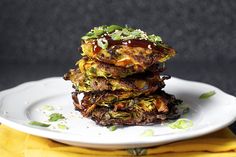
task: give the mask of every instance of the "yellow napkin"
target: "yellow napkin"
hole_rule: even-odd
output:
[[[224,129],[214,133],[208,135],[193,139],[182,141],[155,147],[142,149],[116,150],[100,150],[90,149],[79,147],[70,146],[55,142],[51,140],[31,135],[21,132],[14,130],[3,125],[0,125],[0,157],[100,157],[98,156],[105,157],[111,156],[114,157],[121,157],[139,155],[143,154],[144,156],[173,157],[213,157],[217,156],[222,157],[236,157],[236,136],[228,129]]]

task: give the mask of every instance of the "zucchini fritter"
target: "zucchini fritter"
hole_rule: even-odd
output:
[[[84,98],[81,104],[88,104],[86,103],[95,104],[93,103],[103,106],[109,106],[114,102],[137,97],[141,95],[145,95],[146,96],[155,92],[158,88],[158,86],[154,86],[145,90],[139,91],[133,92],[135,91],[124,91],[120,90],[110,91],[106,91],[91,93],[93,92],[85,93],[84,94]]]
[[[138,73],[144,72],[144,70],[142,69],[135,69],[132,67],[127,68],[111,65],[113,64],[108,64],[92,59],[87,58],[89,57],[83,57],[83,58],[79,60],[76,64],[80,71],[88,76],[95,77],[114,78],[124,78],[133,74]],[[146,70],[148,71],[152,71],[157,73],[163,71],[163,65],[156,64],[154,65],[148,69]]]
[[[158,89],[160,89],[164,87],[164,79],[166,78],[160,78],[159,74],[155,74],[150,72],[142,73],[131,76],[133,77],[128,77],[120,79],[106,78],[108,79],[101,77],[90,77],[85,75],[87,74],[82,73],[77,69],[71,69],[67,75],[68,79],[70,79],[73,84],[75,89],[81,92],[95,92],[107,90],[112,91],[119,90],[128,91],[141,92],[153,87],[158,87]]]
[[[119,67],[109,64],[104,63],[93,59],[88,59],[87,57],[83,57],[83,58],[79,60],[76,64],[82,73],[84,73],[88,76],[98,77],[102,77],[109,78],[109,77],[114,78],[123,78],[127,76],[131,75],[137,72],[143,72],[141,69],[136,71],[133,67],[127,68]]]
[[[120,101],[115,102],[109,106],[102,106],[94,104],[89,104],[81,106],[74,98],[74,104],[76,109],[80,111],[84,116],[89,117],[96,121],[96,123],[102,125],[106,126],[113,125],[144,125],[156,123],[159,123],[167,119],[173,119],[179,117],[176,106],[182,102],[176,99],[175,97],[164,92],[160,91],[158,93],[144,97],[138,97],[131,99]]]
[[[175,51],[171,48],[164,44],[158,45],[157,44],[157,49],[151,49],[142,47],[134,46],[133,47],[125,45],[117,45],[109,47],[106,49],[100,49],[99,53],[94,51],[94,40],[86,40],[81,46],[83,51],[82,55],[85,56],[85,55],[89,57],[100,61],[106,63],[121,67],[128,68],[132,68],[136,70],[134,71],[143,71],[152,65],[157,63],[164,62],[175,55]]]

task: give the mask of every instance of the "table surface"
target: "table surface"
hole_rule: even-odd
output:
[[[193,62],[183,61],[185,62],[177,61],[172,61],[167,63],[167,70],[163,73],[168,74],[172,76],[177,77],[188,80],[203,82],[213,85],[232,95],[236,96],[236,75],[234,72],[233,67],[236,67],[236,63],[234,62]],[[59,76],[63,76],[63,74],[67,72],[69,68],[73,68],[74,64],[70,62],[66,63],[39,63],[35,64],[19,63],[1,63],[0,68],[1,75],[0,80],[0,90],[11,88],[19,84],[30,81],[37,80],[49,77]],[[236,122],[229,127],[236,135]]]

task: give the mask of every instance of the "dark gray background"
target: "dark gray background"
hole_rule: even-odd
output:
[[[127,25],[140,28],[150,33],[158,34],[168,43],[175,48],[178,54],[174,59],[168,61],[168,69],[166,73],[181,78],[209,83],[220,88],[226,92],[236,96],[236,76],[235,72],[236,62],[236,54],[235,50],[236,36],[236,1],[232,0],[213,0],[209,1],[199,0],[172,0],[170,1],[162,0],[78,0],[0,0],[0,70],[1,74],[0,81],[0,90],[12,87],[24,82],[54,76],[62,76],[69,68],[73,67],[75,62],[80,56],[76,49],[80,46],[80,38],[84,34],[92,27],[106,24],[112,24]]]

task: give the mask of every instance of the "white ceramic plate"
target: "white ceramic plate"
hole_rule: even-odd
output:
[[[167,123],[150,126],[136,126],[120,128],[114,131],[111,131],[107,128],[96,125],[92,120],[82,117],[79,112],[74,110],[72,103],[71,94],[72,90],[71,83],[60,78],[50,78],[38,81],[26,83],[11,89],[4,91],[0,93],[0,122],[10,127],[30,134],[48,138],[64,143],[72,145],[94,148],[116,149],[153,146],[191,138],[199,136],[216,131],[229,125],[235,121],[236,117],[236,98],[225,93],[217,88],[210,85],[179,79],[172,77],[170,80],[166,81],[166,86],[164,90],[169,93],[173,94],[178,98],[183,100],[185,104],[189,104],[190,111],[186,118],[187,118],[193,121],[193,125],[191,128],[183,130],[179,129],[171,129]],[[55,113],[62,113],[66,119],[55,122],[50,122],[51,126],[47,128],[29,125],[29,121],[38,121],[48,123],[48,115]],[[203,92],[214,91],[217,93],[208,99],[202,100],[198,98]],[[153,136],[143,136],[144,131],[151,129],[154,132]],[[68,129],[62,129],[58,128],[58,124],[67,126]]]

